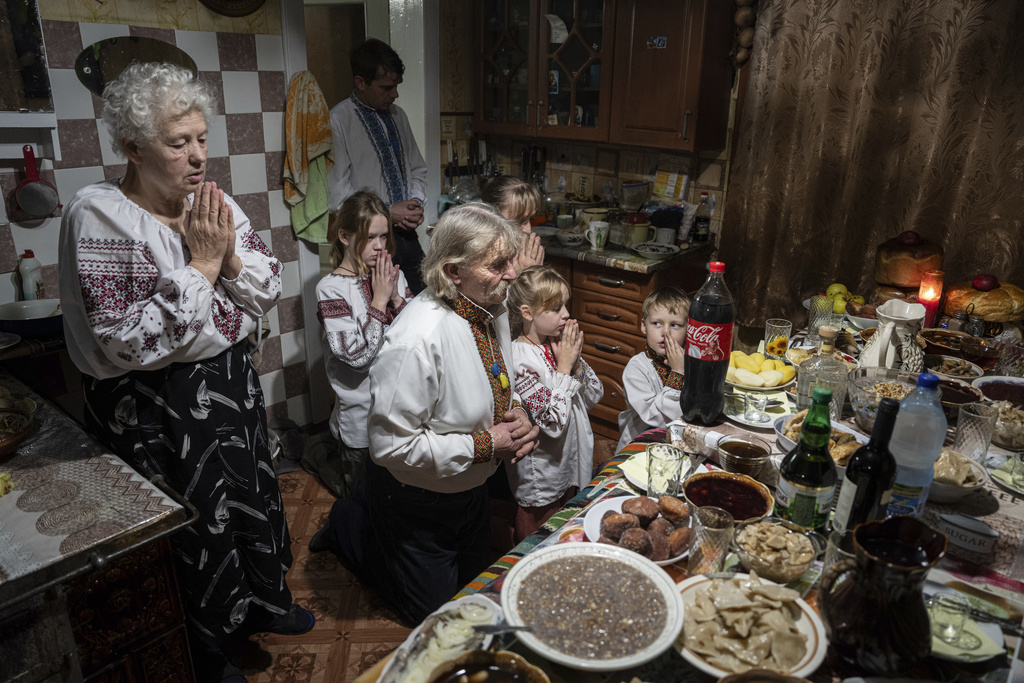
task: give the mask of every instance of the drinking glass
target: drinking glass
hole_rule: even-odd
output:
[[[766,322],[765,333],[765,351],[766,357],[776,359],[783,359],[788,348],[792,327],[792,322],[784,319],[768,319]]]
[[[749,392],[744,394],[744,419],[750,422],[759,423],[766,421],[765,410],[768,398],[766,393],[760,392]]]
[[[820,337],[817,330],[822,326],[834,324],[834,319],[833,308],[834,300],[830,297],[823,295],[818,295],[810,298],[809,307],[809,332],[807,338],[812,345],[817,345],[820,341]]]
[[[977,462],[982,463],[986,455],[988,446],[991,440],[998,415],[998,409],[994,406],[978,403],[969,403],[961,405],[959,411],[953,450]]]
[[[694,537],[690,550],[688,569],[689,575],[705,574],[719,571],[729,551],[734,529],[734,518],[728,511],[713,506],[696,507],[691,518],[693,523]]]
[[[687,456],[682,450],[670,444],[658,443],[647,446],[648,469],[647,496],[657,499],[663,496],[678,496],[681,489],[680,475],[682,466]]]
[[[843,560],[855,560],[854,537],[852,528],[844,531],[835,530],[829,535],[824,557],[823,562],[823,572],[828,570],[833,565]]]
[[[980,646],[980,639],[963,629],[967,621],[971,607],[969,600],[963,595],[952,593],[937,593],[930,598],[927,604],[932,634],[944,642],[960,649],[969,650],[975,649]]]
[[[1012,460],[1011,481],[1013,486],[1019,489],[1024,489],[1024,452],[1016,452],[1009,455]]]

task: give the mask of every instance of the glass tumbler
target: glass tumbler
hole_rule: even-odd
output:
[[[966,403],[959,408],[954,444],[952,449],[977,462],[982,463],[987,453],[988,446],[991,440],[998,415],[998,410],[995,406],[979,403]]]
[[[955,644],[962,638],[964,626],[969,616],[971,605],[966,596],[950,593],[936,593],[928,602],[928,608],[932,634],[944,642],[950,644]]]
[[[681,449],[666,443],[658,443],[647,446],[648,473],[647,488],[647,496],[657,499],[663,496],[678,496],[681,490],[680,476],[686,455]]]
[[[820,337],[818,331],[821,326],[834,325],[835,318],[833,312],[834,300],[830,297],[823,295],[819,295],[810,297],[808,319],[808,334],[807,339],[811,344],[816,345],[820,342]]]
[[[789,341],[792,329],[792,324],[789,320],[775,318],[766,320],[765,333],[765,353],[768,358],[779,359],[784,359],[786,351],[789,345]]]
[[[723,563],[728,554],[734,531],[734,518],[728,511],[713,506],[696,507],[691,517],[694,533],[694,537],[690,549],[688,573],[692,575],[712,573],[720,571]]]

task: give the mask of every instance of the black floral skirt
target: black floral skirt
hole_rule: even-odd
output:
[[[147,476],[162,475],[173,488],[199,510],[199,521],[172,537],[179,585],[191,625],[218,642],[247,620],[259,622],[288,611],[292,600],[284,577],[292,562],[289,533],[275,471],[270,458],[265,407],[257,372],[243,345],[238,345],[213,358],[193,363],[181,363],[153,371],[133,371],[120,377],[102,380],[84,376],[86,425],[99,440]]]

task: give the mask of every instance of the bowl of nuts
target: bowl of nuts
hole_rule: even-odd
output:
[[[805,530],[790,522],[776,517],[744,525],[737,530],[733,542],[733,548],[743,566],[749,571],[755,571],[760,576],[778,583],[788,583],[797,579],[805,573],[825,548],[825,538],[817,532]]]
[[[851,371],[848,376],[849,399],[854,411],[855,422],[860,429],[869,434],[873,429],[875,417],[882,398],[893,398],[900,401],[915,388],[918,374],[903,372],[897,369],[876,367],[861,367]]]
[[[963,359],[951,356],[936,354],[925,354],[924,359],[924,366],[928,371],[941,377],[969,381],[981,376],[983,372],[979,366]]]

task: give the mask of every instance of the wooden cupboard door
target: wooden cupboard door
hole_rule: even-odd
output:
[[[602,325],[580,322],[580,328],[584,334],[584,345],[583,352],[586,357],[600,357],[624,366],[626,362],[635,355],[643,351],[647,340],[634,334],[608,328]]]
[[[623,365],[594,356],[585,352],[584,358],[604,385],[604,394],[601,401],[588,413],[593,417],[602,420],[617,428],[619,412],[626,409],[625,394],[621,383],[622,377]]]
[[[735,5],[721,0],[622,0],[618,6],[612,118],[609,141],[690,151],[724,147],[732,78],[728,55],[733,28],[728,22]]]
[[[536,134],[536,110],[535,93],[537,89],[535,62],[538,14],[536,0],[485,0],[476,4],[477,44],[477,103],[475,121],[476,131],[531,136]]]
[[[605,295],[584,290],[577,290],[573,296],[573,317],[578,320],[580,324],[596,330],[615,330],[626,333],[639,334],[640,330],[641,308],[640,303],[618,300],[614,299]]]
[[[625,299],[642,303],[652,289],[652,276],[644,274],[595,266],[582,267],[576,266],[573,273],[573,286],[574,290],[582,289],[601,294],[610,299]]]

